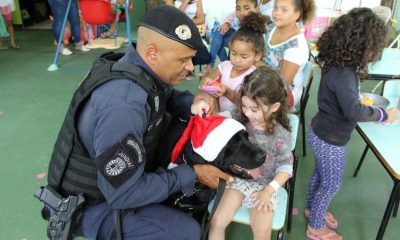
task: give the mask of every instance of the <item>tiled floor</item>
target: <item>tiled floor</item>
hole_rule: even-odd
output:
[[[0,51],[0,179],[2,187],[0,191],[0,239],[25,240],[39,240],[46,239],[46,222],[42,220],[39,213],[41,205],[32,195],[39,186],[46,184],[45,176],[51,152],[69,101],[74,91],[89,69],[94,59],[107,50],[93,50],[88,53],[77,52],[70,56],[60,56],[59,63],[60,69],[55,72],[45,71],[53,59],[55,49],[50,31],[17,31],[17,37],[21,50]],[[375,238],[392,186],[392,181],[373,155],[369,152],[357,179],[351,176],[365,145],[355,131],[348,146],[348,160],[342,188],[333,201],[330,208],[339,221],[339,231],[348,240],[371,240]],[[293,225],[291,233],[285,233],[285,240],[306,240],[305,233],[307,222],[303,215],[307,183],[314,164],[312,153],[308,150],[307,157],[299,157],[298,177],[296,183],[295,206],[298,211],[293,217]],[[251,239],[251,232],[249,227],[238,224],[231,224],[227,239],[237,240],[242,239]],[[399,232],[400,217],[390,219],[384,239],[391,240],[399,239]],[[314,83],[307,111],[307,125],[316,110],[316,99],[317,79]],[[179,88],[196,90],[196,82],[190,82]],[[371,83],[364,83],[363,88],[373,89]],[[300,137],[296,146],[301,146]]]

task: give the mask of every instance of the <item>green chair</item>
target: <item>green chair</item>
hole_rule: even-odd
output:
[[[289,113],[288,116],[289,120],[289,124],[291,128],[292,140],[291,144],[291,148],[293,155],[293,171],[292,178],[289,179],[284,188],[280,187],[278,191],[279,199],[279,203],[277,208],[274,213],[273,217],[272,228],[273,231],[278,231],[277,236],[277,240],[282,240],[284,234],[283,229],[287,215],[288,222],[287,229],[289,233],[291,229],[292,213],[295,187],[295,183],[297,168],[297,158],[295,155],[295,148],[296,144],[298,127],[299,123],[299,118],[294,114]],[[239,223],[244,224],[250,225],[250,213],[249,209],[244,207],[240,207],[235,214],[232,221]],[[214,204],[214,199],[208,204],[208,212],[212,211]]]
[[[279,203],[276,210],[275,211],[273,216],[272,229],[274,231],[278,231],[277,239],[282,240],[283,238],[283,228],[285,221],[287,210],[288,192],[282,187],[278,189],[279,201]],[[239,223],[244,224],[250,225],[250,212],[249,208],[244,207],[240,207],[235,214],[235,215],[232,221]],[[211,212],[214,204],[214,200],[213,200],[209,203],[208,207],[208,211]]]

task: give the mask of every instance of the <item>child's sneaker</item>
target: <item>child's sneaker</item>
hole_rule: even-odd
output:
[[[76,50],[80,50],[81,51],[86,52],[90,51],[90,49],[84,46],[84,45],[80,46],[82,47],[76,48]]]
[[[59,52],[63,55],[71,55],[73,52],[67,48],[65,47]]]

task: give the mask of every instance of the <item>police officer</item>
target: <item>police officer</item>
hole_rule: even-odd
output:
[[[161,168],[148,170],[147,166],[157,148],[160,133],[166,126],[164,112],[188,118],[192,114],[210,115],[214,108],[214,99],[203,92],[194,97],[188,91],[180,92],[171,87],[179,84],[194,67],[191,60],[202,43],[196,26],[184,13],[173,7],[164,6],[155,8],[143,16],[139,24],[136,50],[132,45],[126,54],[111,68],[114,70],[140,67],[138,73],[142,80],[119,77],[98,85],[86,86],[86,79],[74,97],[55,146],[49,168],[49,186],[56,182],[61,182],[58,191],[64,195],[80,190],[88,196],[89,202],[82,212],[75,234],[94,239],[111,239],[115,228],[112,210],[121,209],[123,239],[200,239],[200,230],[197,222],[183,213],[160,204],[173,193],[180,191],[188,195],[192,194],[196,180],[213,188],[217,187],[219,178],[229,181],[233,178],[210,165],[198,165],[190,166],[183,164],[171,170],[165,170]],[[97,74],[93,71],[88,74],[87,79]],[[146,89],[146,82],[153,83]]]

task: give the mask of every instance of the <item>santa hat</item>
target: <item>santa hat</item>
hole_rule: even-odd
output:
[[[192,141],[193,150],[205,160],[210,162],[215,160],[221,151],[235,134],[241,130],[245,130],[245,127],[240,123],[234,119],[221,116],[213,116],[202,118],[196,115],[191,118],[187,127],[175,146],[172,153],[171,163],[175,163],[179,156],[182,152],[185,144],[188,140]]]

